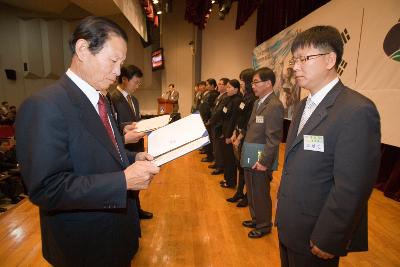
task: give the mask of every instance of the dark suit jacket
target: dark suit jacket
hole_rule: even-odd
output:
[[[241,133],[245,136],[248,124],[253,108],[254,103],[257,99],[257,97],[253,94],[245,94],[243,97],[242,104],[243,102],[242,107],[244,108],[240,108],[239,112],[239,116],[237,122],[237,127],[241,132]]]
[[[133,160],[134,153],[129,154],[129,160],[123,147],[123,143],[114,120],[110,119],[121,155],[118,153],[96,111],[87,96],[64,74],[55,84],[35,93],[22,104],[18,113],[16,126],[17,154],[23,178],[29,193],[30,200],[39,207],[42,239],[43,255],[54,266],[126,266],[137,250],[140,231],[136,202],[127,195],[126,183],[123,171]]]
[[[123,129],[127,122],[136,122],[141,119],[139,105],[137,98],[131,95],[132,102],[135,109],[135,113],[131,108],[126,99],[118,89],[114,89],[109,92],[111,99],[113,105],[116,113],[116,117],[119,124],[119,129],[121,134],[123,134]],[[142,138],[138,143],[132,144],[126,144],[125,147],[130,151],[134,151],[138,152],[140,151],[144,151],[144,141]]]
[[[254,102],[253,109],[248,124],[244,142],[252,143],[265,144],[263,155],[259,163],[271,170],[277,157],[281,138],[283,131],[283,123],[284,109],[282,104],[276,95],[272,92],[258,108],[259,99]],[[261,117],[264,123],[257,123],[257,117]]]
[[[239,106],[242,101],[242,97],[241,93],[237,93],[237,94],[230,96],[227,97],[228,100],[225,105],[223,109],[223,113],[222,132],[224,138],[229,138],[231,137],[236,126],[240,110]]]
[[[280,240],[289,248],[299,253],[307,253],[310,248],[310,239],[322,250],[338,256],[346,255],[350,251],[360,251],[367,250],[367,202],[377,176],[380,157],[380,120],[378,112],[375,106],[369,99],[346,87],[339,81],[325,97],[310,117],[300,133],[296,136],[299,124],[305,105],[306,99],[300,102],[295,111],[288,135],[285,156],[284,166],[278,196],[278,207],[276,217]],[[310,135],[323,136],[324,152],[319,152],[304,150],[304,135]]]
[[[200,114],[205,124],[209,120],[211,116],[211,111],[214,106],[215,99],[217,98],[219,94],[218,91],[214,90],[210,90],[203,93],[202,98],[200,102],[199,109]]]
[[[224,113],[223,112],[223,108],[229,100],[227,94],[225,93],[215,99],[214,106],[211,111],[211,116],[206,125],[211,128],[214,133],[216,137],[220,137],[222,134],[222,126]]]
[[[167,99],[174,102],[173,107],[173,113],[177,113],[179,110],[179,92],[176,90],[171,90],[173,91],[168,91],[163,94],[162,97],[165,99]]]

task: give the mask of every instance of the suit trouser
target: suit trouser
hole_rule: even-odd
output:
[[[215,166],[220,169],[223,169],[224,167],[224,166],[223,147],[225,142],[225,139],[217,136],[216,135],[214,131],[214,148],[215,162]]]
[[[244,170],[241,166],[240,168],[240,158],[237,158],[236,157],[236,161],[238,172],[238,183],[237,190],[236,194],[239,195],[243,195],[244,187],[245,185]],[[241,157],[241,154],[243,142],[242,140],[238,148],[238,151],[239,157]]]
[[[207,156],[207,158],[212,160],[214,159],[213,146],[214,141],[213,132],[210,128],[211,127],[206,127],[207,130],[209,134],[210,143],[208,144],[204,147],[204,151]]]
[[[339,266],[339,259],[338,257],[331,259],[327,260],[321,259],[314,255],[310,252],[307,254],[300,254],[288,248],[283,244],[279,242],[280,255],[281,261],[281,266],[284,267],[335,267]]]
[[[247,190],[247,195],[249,208],[252,219],[256,224],[256,229],[270,229],[272,226],[272,203],[270,193],[270,182],[272,179],[272,171],[259,171],[253,170],[249,168],[244,168],[244,172],[245,182]]]
[[[235,157],[234,158],[233,145],[231,144],[227,144],[224,142],[223,150],[224,168],[224,178],[228,185],[232,187],[236,186],[237,180],[237,169]],[[225,141],[224,137],[221,139]]]

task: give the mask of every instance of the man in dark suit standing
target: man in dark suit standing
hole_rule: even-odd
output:
[[[121,66],[121,73],[118,79],[118,84],[116,89],[110,91],[111,101],[115,109],[116,116],[121,134],[123,134],[124,128],[127,125],[132,124],[132,122],[138,122],[141,118],[138,99],[133,94],[140,86],[143,75],[142,71],[137,67],[133,65]],[[140,219],[150,219],[153,217],[153,213],[143,210],[141,207],[139,196],[139,191],[134,191],[133,193],[135,197]],[[134,143],[125,144],[125,148],[133,152],[144,152],[144,140],[142,137],[138,142]]]
[[[218,175],[224,173],[224,161],[222,152],[225,141],[223,137],[222,131],[223,115],[224,115],[223,108],[226,104],[228,100],[227,96],[226,89],[229,79],[227,78],[222,78],[218,81],[217,88],[219,94],[214,101],[212,110],[210,118],[206,124],[205,124],[208,129],[210,129],[213,147],[212,148],[213,156],[214,154],[215,163],[208,166],[209,168],[216,169],[210,174],[214,175]]]
[[[367,203],[377,176],[380,158],[380,118],[374,103],[357,92],[343,85],[339,79],[336,71],[343,54],[343,45],[339,31],[332,26],[315,26],[301,33],[295,38],[291,50],[294,57],[289,61],[293,67],[298,85],[310,91],[310,95],[296,107],[287,140],[284,164],[278,196],[278,203],[276,216],[280,245],[281,262],[283,266],[339,266],[339,256],[345,256],[349,251],[367,251]]]
[[[106,91],[120,73],[120,65],[125,60],[127,48],[127,35],[118,25],[107,19],[99,17],[87,17],[79,23],[70,40],[72,55],[70,68],[56,83],[35,93],[22,104],[18,114],[16,127],[17,153],[22,175],[29,193],[30,200],[39,207],[43,255],[48,262],[55,266],[130,266],[130,262],[137,250],[140,231],[139,221],[135,201],[129,194],[129,190],[137,190],[147,188],[151,179],[159,170],[151,161],[152,157],[145,153],[127,153],[124,148],[123,140],[113,119],[106,99],[98,93]]]
[[[213,149],[213,145],[212,130],[208,127],[207,123],[211,117],[212,110],[214,106],[215,99],[220,95],[216,89],[217,85],[215,80],[213,78],[209,78],[205,83],[206,89],[203,94],[199,107],[199,112],[210,136],[210,143],[205,146],[204,149],[206,157],[201,160],[203,162],[211,162],[214,160]]]
[[[172,83],[168,85],[168,90],[162,94],[162,98],[174,102],[173,105],[173,113],[178,113],[179,109],[179,92],[175,89],[175,85]]]
[[[248,237],[253,238],[259,238],[271,232],[272,224],[272,203],[270,193],[270,182],[272,178],[273,167],[274,163],[277,159],[280,142],[283,130],[283,121],[284,109],[282,104],[274,93],[273,88],[275,81],[275,75],[271,69],[264,67],[255,71],[253,78],[252,85],[254,93],[258,100],[255,101],[251,115],[248,123],[246,135],[244,141],[246,143],[264,144],[264,150],[257,161],[252,168],[244,168],[244,174],[250,213],[252,219],[241,223],[246,227],[255,228],[248,233]]]

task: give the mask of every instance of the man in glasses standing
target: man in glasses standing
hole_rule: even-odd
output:
[[[295,38],[291,49],[293,56],[290,63],[293,67],[298,85],[310,91],[310,95],[296,107],[288,134],[282,176],[278,196],[276,223],[278,228],[282,266],[339,266],[339,256],[344,256],[349,252],[367,250],[367,202],[377,176],[380,158],[380,120],[378,111],[372,101],[344,85],[339,79],[336,71],[343,54],[343,44],[338,30],[330,26],[315,26],[301,33]]]

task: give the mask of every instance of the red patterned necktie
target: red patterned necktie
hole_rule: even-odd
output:
[[[112,130],[108,115],[106,105],[106,101],[103,95],[99,94],[99,99],[98,103],[99,115],[102,122],[111,140],[115,146],[117,150],[119,152],[116,140]]]

